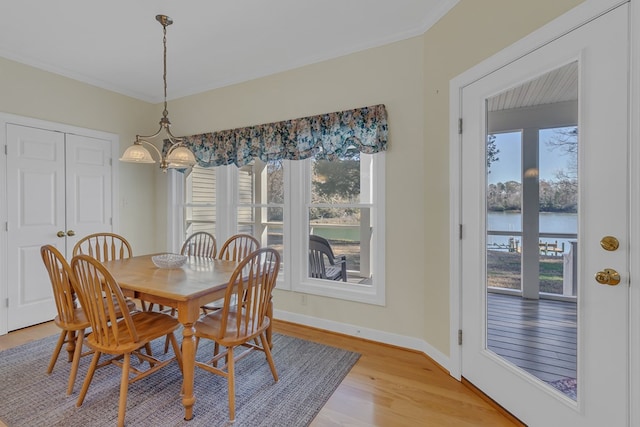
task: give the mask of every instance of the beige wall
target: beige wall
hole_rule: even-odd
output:
[[[299,294],[279,290],[274,298],[277,309],[392,333],[423,340],[445,354],[449,354],[449,189],[448,185],[449,141],[449,80],[487,57],[521,38],[580,2],[576,0],[538,0],[534,2],[506,0],[461,0],[449,14],[422,36],[244,83],[168,102],[174,134],[194,134],[383,103],[388,107],[390,138],[387,155],[386,252],[387,305],[381,307],[311,296],[303,306]],[[116,133],[121,137],[121,152],[129,144],[135,133],[154,132],[161,108],[11,62],[0,58],[0,111]],[[164,229],[166,199],[163,175],[151,166],[120,164],[121,231],[131,239],[137,253],[164,249],[166,236],[155,232]]]
[[[121,152],[133,141],[136,133],[153,133],[159,118],[150,104],[76,81],[1,58],[0,59],[0,112],[12,114],[118,134],[120,138]],[[135,253],[148,253],[156,248],[155,218],[153,209],[156,204],[153,179],[157,169],[152,166],[145,166],[120,163],[115,158],[114,163],[119,169],[119,190],[120,198],[117,202],[120,209],[121,226],[119,231],[130,240]]]
[[[424,201],[415,183],[424,182],[423,160],[423,77],[422,68],[424,47],[421,36],[404,41],[332,60],[171,102],[170,107],[173,124],[190,133],[219,130],[383,103],[387,108],[390,127],[390,140],[387,155],[387,195],[386,214],[388,219],[386,228],[387,260],[387,307],[382,307],[310,296],[306,306],[301,305],[301,295],[289,292],[277,292],[274,305],[279,309],[390,332],[400,333],[415,337],[425,337],[421,319],[425,297],[423,280],[424,250]]]

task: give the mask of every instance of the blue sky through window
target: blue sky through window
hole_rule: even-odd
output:
[[[496,139],[495,142],[499,152],[497,156],[499,160],[492,163],[488,177],[488,183],[494,183],[512,181],[521,182],[521,132],[517,132],[499,133],[495,134]],[[557,172],[561,170],[567,171],[571,160],[571,156],[564,153],[559,149],[551,150],[546,143],[554,134],[559,129],[555,129],[545,129],[540,131],[540,157],[539,161],[540,169],[540,178],[546,180],[554,180]],[[573,128],[565,128],[568,130]]]

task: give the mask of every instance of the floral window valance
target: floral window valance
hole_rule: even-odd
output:
[[[388,135],[387,115],[385,106],[381,104],[361,108],[235,129],[207,133],[185,137],[186,144],[194,153],[199,166],[208,167],[233,164],[241,166],[251,163],[255,157],[265,161],[284,159],[300,160],[312,157],[332,160],[340,157],[349,147],[354,147],[363,153],[372,154],[386,150]]]

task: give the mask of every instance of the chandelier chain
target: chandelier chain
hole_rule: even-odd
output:
[[[166,25],[167,24],[163,23],[163,48],[164,46],[163,55],[163,65],[164,73],[163,71],[164,93],[164,103],[163,118],[167,118],[168,114],[167,105],[167,56],[166,29]]]

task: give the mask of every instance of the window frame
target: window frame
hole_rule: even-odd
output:
[[[385,152],[368,155],[367,166],[369,172],[362,174],[362,186],[369,186],[372,200],[348,205],[371,209],[371,226],[373,231],[371,241],[370,273],[373,279],[370,285],[326,280],[308,277],[308,234],[309,226],[308,211],[311,206],[311,160],[283,160],[284,172],[285,202],[283,208],[283,267],[279,276],[276,288],[286,290],[382,306],[386,305],[385,278],[385,185],[386,179]],[[216,174],[217,185],[216,208],[217,221],[216,226],[219,245],[237,231],[237,211],[239,203],[237,199],[238,177],[239,168],[234,165],[220,166]],[[170,225],[168,247],[174,250],[179,250],[184,232],[184,218],[185,174],[175,171],[170,171],[169,176],[168,219]],[[263,203],[255,205],[260,207],[268,205]]]

